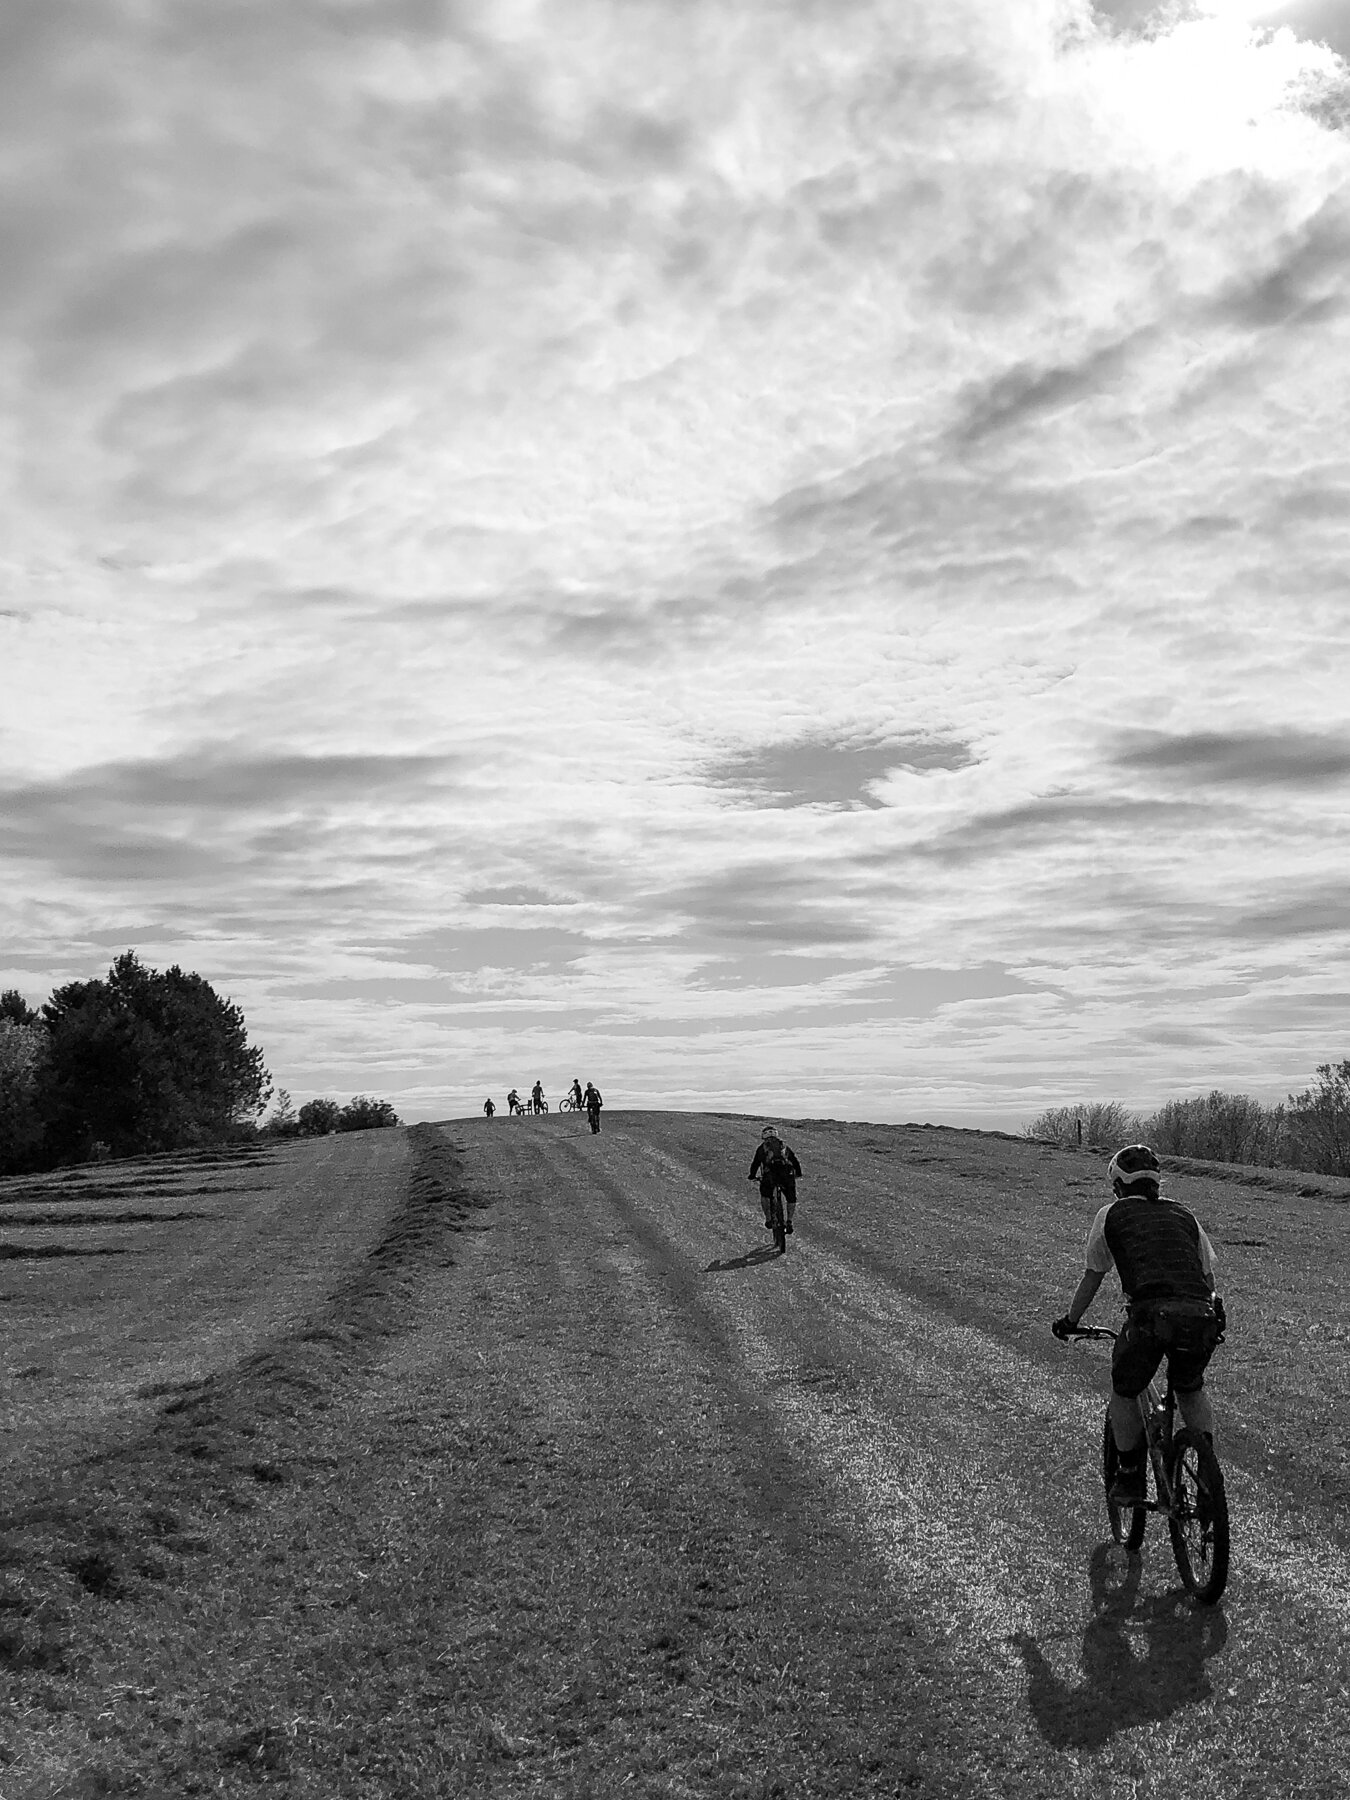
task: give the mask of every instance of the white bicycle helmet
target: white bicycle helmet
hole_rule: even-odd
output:
[[[1143,1144],[1132,1144],[1118,1150],[1108,1166],[1107,1179],[1114,1189],[1118,1183],[1128,1192],[1156,1193],[1159,1187],[1161,1167],[1159,1159],[1151,1147]]]

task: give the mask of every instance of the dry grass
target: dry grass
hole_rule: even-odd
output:
[[[1086,1682],[1065,1688],[1036,1640],[1022,1640],[1031,1734],[990,1743],[984,1682],[949,1644],[949,1622],[897,1604],[894,1586],[774,1425],[760,1393],[728,1379],[726,1342],[699,1324],[678,1267],[652,1260],[620,1309],[610,1245],[549,1241],[549,1211],[513,1191],[482,1234],[490,1183],[468,1179],[442,1133],[418,1126],[406,1182],[381,1202],[385,1228],[343,1259],[327,1298],[214,1371],[142,1381],[137,1426],[85,1457],[31,1464],[0,1513],[0,1794],[5,1800],[276,1791],[298,1796],[687,1796],[705,1800],[920,1794],[1154,1794],[1149,1761],[1115,1749],[1134,1709],[1158,1752],[1158,1720],[1209,1718],[1225,1616],[1121,1593],[1105,1563],[1083,1645]],[[857,1242],[856,1219],[877,1220],[861,1259],[878,1280],[974,1321],[1066,1383],[1091,1381],[1092,1365],[1051,1342],[1045,1326],[1071,1288],[1101,1177],[1091,1159],[971,1134],[836,1127],[821,1121],[793,1133],[808,1168],[801,1242]],[[1292,1492],[1317,1468],[1335,1479],[1320,1407],[1344,1407],[1340,1341],[1309,1375],[1307,1327],[1329,1314],[1347,1214],[1323,1198],[1273,1195],[1204,1173],[1183,1188],[1230,1257],[1234,1335],[1220,1376],[1237,1460],[1284,1469]],[[1318,1674],[1293,1643],[1247,1663],[1253,1728],[1226,1727],[1204,1795],[1281,1792],[1282,1770],[1306,1771],[1301,1718],[1263,1704],[1268,1691],[1314,1692]],[[689,1118],[661,1124],[667,1148],[719,1177],[739,1154],[739,1127]],[[1123,1645],[1141,1621],[1157,1651],[1156,1694]],[[40,1318],[26,1338],[24,1387],[43,1385]],[[850,1405],[846,1371],[827,1359],[801,1377],[835,1380],[838,1406]],[[278,1280],[302,1250],[299,1233],[274,1258]],[[1324,1527],[1342,1503],[1333,1485],[1318,1502]],[[23,1204],[56,1211],[48,1193],[29,1192]]]
[[[1086,1234],[1094,1213],[1107,1199],[1104,1152],[1076,1152],[994,1134],[808,1121],[794,1135],[814,1177],[803,1189],[829,1234],[835,1207],[845,1219],[866,1204],[877,1222],[867,1264],[881,1282],[896,1282],[985,1327],[1047,1363],[1057,1379],[1099,1383],[1100,1353],[1055,1348],[1047,1339],[1047,1321],[1063,1310],[1082,1269]],[[1350,1255],[1350,1180],[1166,1159],[1165,1189],[1197,1213],[1215,1245],[1231,1328],[1214,1361],[1212,1387],[1221,1410],[1225,1459],[1281,1485],[1291,1506],[1319,1503],[1334,1541],[1350,1549],[1350,1327],[1343,1300],[1343,1272]],[[1112,1324],[1118,1290],[1108,1281],[1088,1317]],[[858,1151],[871,1152],[870,1167],[859,1168]],[[714,1146],[700,1142],[694,1155],[708,1156]]]
[[[6,1368],[33,1371],[23,1389],[9,1391],[0,1443],[0,1476],[7,1484],[37,1459],[44,1465],[118,1443],[153,1424],[156,1409],[143,1391],[227,1368],[325,1302],[331,1289],[378,1239],[404,1188],[407,1134],[388,1132],[335,1137],[318,1143],[158,1157],[0,1181],[0,1303]]]
[[[394,1368],[386,1353],[473,1213],[434,1134],[423,1133],[408,1204],[370,1261],[320,1318],[226,1374],[169,1391],[152,1433],[14,1501],[0,1518],[0,1651],[13,1696],[0,1730],[0,1791],[10,1800],[120,1793],[251,1792],[266,1785],[313,1796],[644,1793],[752,1796],[870,1792],[869,1771],[918,1769],[916,1723],[891,1717],[898,1687],[950,1704],[934,1684],[941,1671],[865,1572],[850,1580],[851,1547],[820,1522],[801,1540],[784,1533],[773,1445],[748,1413],[727,1440],[663,1381],[636,1395],[618,1328],[596,1307],[582,1339],[535,1316],[531,1330],[500,1305],[479,1310],[422,1381],[406,1344]],[[748,1496],[731,1449],[759,1433],[763,1471]],[[444,1338],[443,1322],[423,1314],[420,1334]]]
[[[370,1557],[371,1513],[358,1474],[383,1467],[401,1428],[360,1417],[352,1401],[404,1319],[409,1287],[428,1257],[441,1258],[447,1229],[470,1209],[447,1188],[440,1143],[425,1141],[404,1200],[384,1237],[339,1286],[330,1306],[287,1337],[248,1355],[237,1368],[199,1379],[153,1384],[144,1397],[160,1403],[152,1430],[65,1469],[30,1466],[22,1483],[12,1477],[0,1525],[0,1661],[10,1680],[10,1703],[0,1722],[0,1791],[6,1796],[203,1791],[272,1775],[287,1768],[305,1723],[298,1713],[276,1716],[294,1664],[322,1664],[325,1639],[339,1646],[334,1673],[348,1669],[354,1718],[365,1713],[360,1697],[370,1666],[370,1620],[349,1570]],[[358,1605],[345,1649],[342,1610]]]

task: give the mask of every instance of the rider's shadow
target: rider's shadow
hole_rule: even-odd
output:
[[[708,1265],[705,1272],[726,1272],[753,1267],[770,1260],[776,1260],[780,1253],[775,1245],[762,1243],[739,1257],[722,1261],[715,1260]]]
[[[1058,1749],[1099,1750],[1118,1731],[1161,1719],[1209,1697],[1211,1690],[1206,1664],[1226,1643],[1227,1627],[1223,1614],[1215,1608],[1199,1607],[1179,1590],[1138,1600],[1141,1560],[1130,1555],[1122,1574],[1119,1562],[1128,1554],[1112,1543],[1095,1548],[1089,1564],[1094,1612],[1081,1638],[1083,1682],[1071,1685],[1056,1675],[1033,1635],[1018,1632],[1011,1640],[1024,1658],[1029,1677],[1029,1707],[1040,1733]]]

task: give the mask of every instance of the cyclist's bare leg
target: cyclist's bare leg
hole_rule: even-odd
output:
[[[1110,1401],[1110,1414],[1113,1432],[1118,1450],[1125,1456],[1138,1448],[1144,1439],[1144,1430],[1136,1399],[1113,1392]]]
[[[1187,1426],[1213,1437],[1215,1426],[1214,1413],[1206,1391],[1202,1388],[1192,1393],[1177,1393],[1177,1401],[1183,1420]]]

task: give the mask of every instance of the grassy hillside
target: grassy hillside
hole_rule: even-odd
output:
[[[1104,1196],[1101,1159],[994,1134],[804,1120],[789,1131],[807,1172],[789,1257],[769,1258],[747,1169],[758,1125],[730,1117],[615,1113],[599,1140],[568,1119],[426,1126],[293,1147],[267,1161],[205,1167],[154,1162],[0,1187],[1,1299],[6,1326],[6,1500],[0,1516],[0,1655],[10,1686],[0,1725],[3,1800],[120,1793],[610,1795],[1152,1795],[1165,1777],[1195,1796],[1340,1793],[1348,1776],[1334,1744],[1350,1490],[1350,1338],[1338,1298],[1350,1213],[1331,1183],[1292,1193],[1246,1171],[1174,1170],[1168,1179],[1216,1239],[1233,1328],[1213,1377],[1241,1529],[1231,1601],[1205,1619],[1177,1599],[1164,1536],[1133,1575],[1106,1556],[1091,1463],[1105,1361],[1048,1334],[1078,1275],[1085,1229]]]

